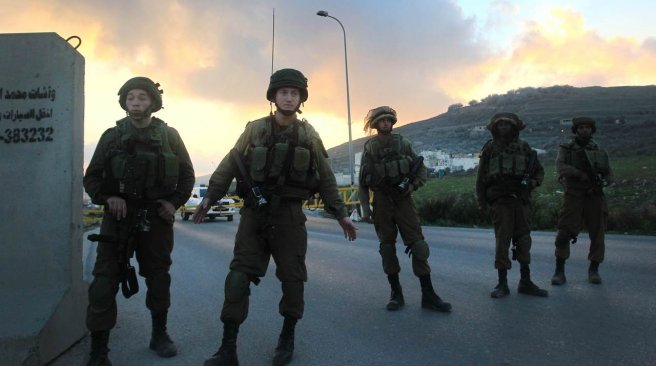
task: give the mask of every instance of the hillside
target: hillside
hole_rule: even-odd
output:
[[[521,136],[533,146],[547,151],[547,157],[555,157],[558,144],[570,138],[569,126],[562,134],[560,120],[583,115],[595,118],[599,124],[595,138],[614,156],[656,155],[656,85],[648,86],[600,87],[577,88],[569,86],[555,86],[543,88],[524,88],[510,91],[502,95],[491,95],[480,101],[470,101],[468,106],[452,105],[446,113],[424,120],[400,126],[394,130],[412,141],[416,151],[429,150],[441,150],[453,153],[476,153],[490,137],[488,130],[474,131],[475,126],[484,126],[495,113],[505,111],[517,113],[527,126]],[[348,143],[328,149],[335,171],[348,171]],[[366,137],[352,141],[354,153],[362,151]]]

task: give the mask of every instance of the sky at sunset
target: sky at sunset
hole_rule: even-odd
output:
[[[302,108],[304,117],[319,131],[327,148],[348,141],[343,31],[334,19],[316,16],[317,10],[325,10],[342,22],[346,31],[353,139],[364,136],[362,120],[369,109],[385,104],[396,108],[401,124],[423,120],[444,113],[451,103],[464,103],[522,87],[565,85],[582,86],[656,85],[656,39],[652,18],[656,11],[655,1],[576,0],[522,1],[434,0],[278,0],[267,1],[235,0],[113,0],[0,0],[3,17],[0,33],[57,32],[63,39],[76,34],[83,40],[78,50],[85,57],[85,166],[102,132],[125,114],[118,104],[118,88],[132,76],[147,76],[163,85],[164,109],[155,114],[180,131],[192,158],[197,175],[210,174],[239,136],[247,122],[269,114],[269,104],[265,96],[271,69],[272,37],[272,14],[275,8],[275,41],[274,70],[287,67],[300,69],[309,79],[309,99]]]

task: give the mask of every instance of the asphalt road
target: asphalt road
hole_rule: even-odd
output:
[[[572,257],[567,263],[567,285],[560,287],[550,286],[550,278],[554,270],[553,232],[533,232],[532,273],[534,282],[550,291],[548,299],[516,294],[515,289],[519,276],[518,265],[510,271],[511,296],[503,299],[491,299],[489,293],[496,284],[496,272],[493,267],[494,247],[492,230],[425,227],[424,233],[431,248],[432,277],[438,293],[454,306],[451,314],[435,313],[421,308],[419,283],[412,273],[410,261],[399,249],[406,306],[398,312],[385,311],[390,288],[381,268],[378,243],[371,224],[359,223],[359,239],[355,242],[346,242],[336,221],[308,215],[309,248],[307,258],[309,281],[306,285],[306,312],[297,327],[295,357],[291,365],[582,365],[656,365],[656,238],[643,236],[607,235],[606,261],[600,267],[603,285],[587,284],[587,241],[583,235],[572,249]],[[176,241],[173,258],[172,306],[170,311],[169,332],[179,348],[178,357],[162,360],[149,350],[150,317],[145,305],[144,290],[127,301],[119,295],[119,318],[110,338],[110,357],[114,365],[199,365],[218,349],[222,328],[218,317],[223,298],[223,285],[232,253],[233,240],[239,220],[237,216],[233,223],[221,219],[196,225],[188,221],[176,221]],[[283,319],[277,312],[280,290],[272,260],[268,273],[259,286],[251,286],[250,313],[239,334],[238,351],[241,365],[270,365]],[[85,365],[90,339],[85,337],[50,365],[56,366]],[[92,266],[94,258],[91,249],[86,266]]]

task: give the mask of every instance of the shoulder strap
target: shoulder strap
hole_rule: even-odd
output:
[[[485,151],[487,147],[491,145],[493,141],[493,139],[489,139],[483,146],[481,149],[481,154]]]
[[[173,150],[170,144],[169,135],[169,128],[167,124],[163,121],[159,119],[155,118],[153,122],[157,123],[156,127],[159,129],[162,137],[162,151],[165,152],[170,153],[168,152],[173,152]]]
[[[124,139],[123,141],[123,136],[127,133],[127,129],[129,121],[128,117],[123,118],[123,119],[116,121],[116,125],[113,129],[116,131],[115,138],[115,145],[117,149],[125,149],[126,147]]]
[[[403,139],[402,135],[398,134],[393,134],[393,147],[394,151],[398,154],[400,154],[402,150],[402,143]]]
[[[526,141],[519,139],[518,142],[520,145],[520,149],[522,153],[530,154],[532,150],[530,146]]]

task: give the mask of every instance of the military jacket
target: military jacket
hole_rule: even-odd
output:
[[[489,141],[483,148],[480,155],[476,184],[476,190],[479,206],[485,206],[503,197],[518,198],[528,201],[530,197],[530,180],[534,180],[538,187],[542,183],[544,176],[544,169],[535,155],[531,159],[532,150],[528,143],[516,137],[508,143],[496,138]]]
[[[162,199],[169,201],[176,208],[184,204],[189,197],[195,181],[193,166],[181,137],[175,129],[166,125],[163,121],[154,117],[148,127],[141,129],[136,128],[132,125],[130,117],[118,121],[116,126],[105,131],[99,141],[83,180],[84,187],[94,203],[104,205],[110,196],[118,196],[128,200],[152,201]]]
[[[403,180],[408,174],[412,165],[419,156],[412,150],[412,143],[398,134],[391,134],[388,136],[375,136],[371,138],[365,143],[361,161],[359,183],[361,187],[368,187],[375,191],[388,191]],[[425,183],[427,173],[426,168],[422,165],[411,183],[417,189]]]
[[[306,120],[295,120],[287,126],[280,126],[272,115],[248,123],[234,146],[241,158],[252,180],[266,195],[273,194],[279,195],[283,199],[306,199],[314,192],[318,192],[322,197],[326,211],[334,215],[339,219],[347,216],[347,210],[338,193],[336,181],[328,160],[328,155],[316,130]],[[233,179],[241,175],[230,156],[226,155],[212,175],[206,196],[212,202],[225,195]]]
[[[570,142],[560,145],[556,163],[557,172],[560,182],[564,185],[566,192],[596,190],[600,192],[603,187],[611,183],[612,179],[612,173],[607,152],[601,148],[591,139],[586,143],[574,138]],[[587,179],[581,177],[584,173]]]

